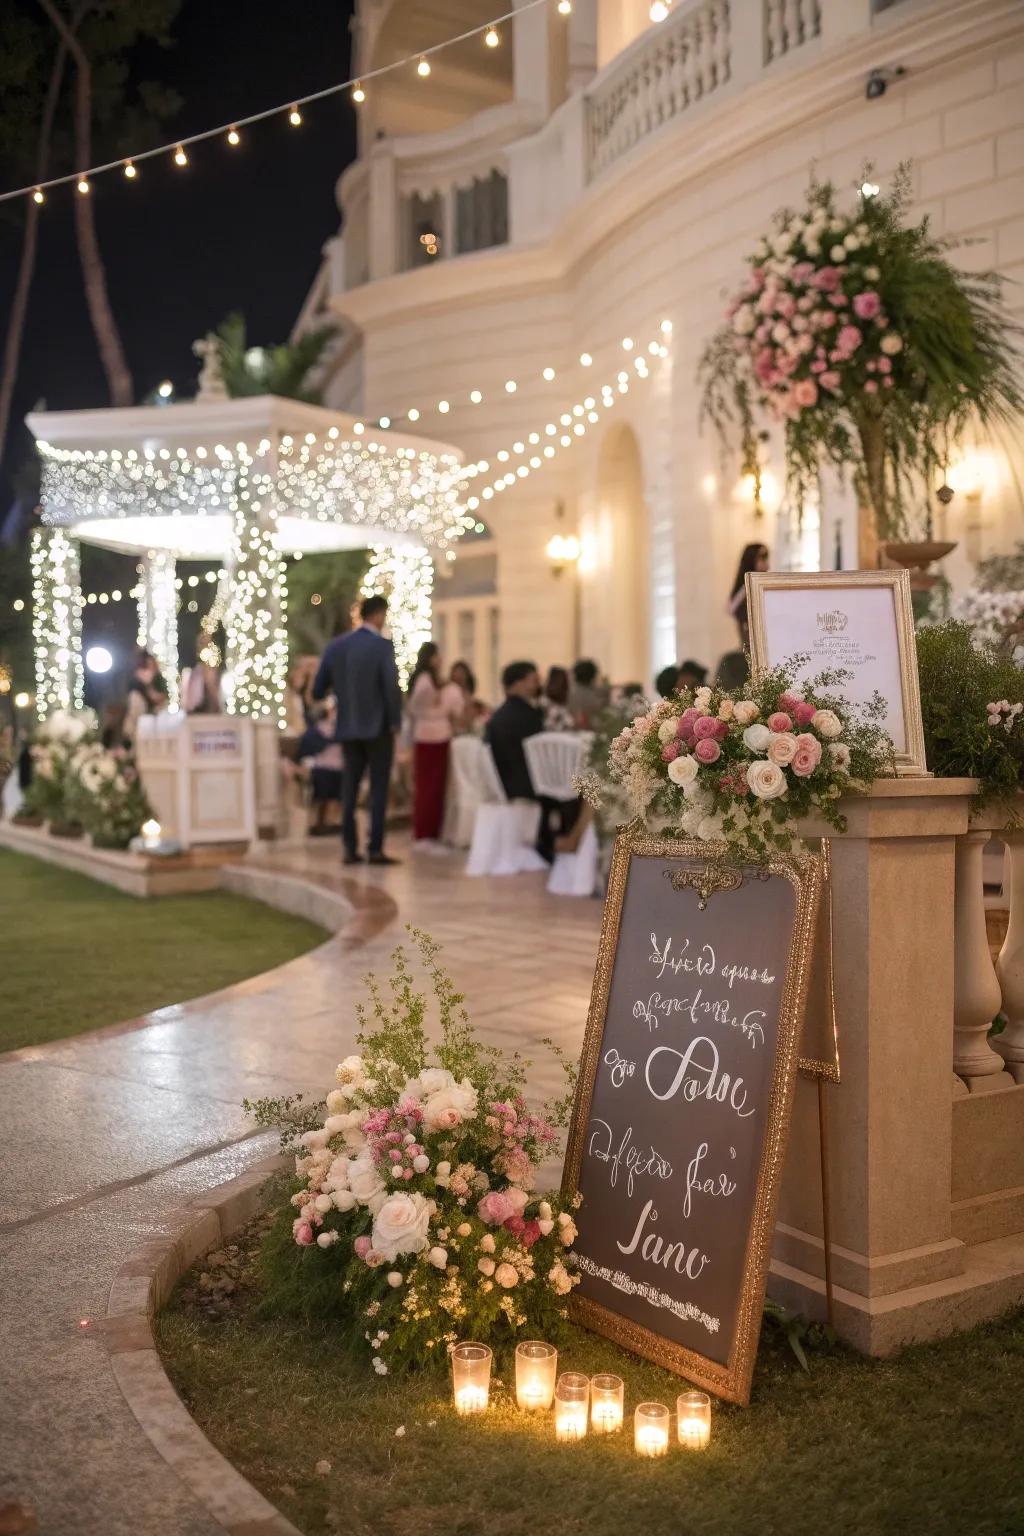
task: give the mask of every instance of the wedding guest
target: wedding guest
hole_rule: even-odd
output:
[[[462,690],[465,703],[463,731],[470,731],[482,724],[491,712],[488,705],[476,696],[477,685],[475,676],[468,664],[461,660],[453,663],[450,673],[450,681]]]
[[[508,798],[536,800],[541,806],[540,826],[536,845],[537,850],[549,864],[554,858],[556,830],[552,821],[558,822],[557,833],[563,835],[570,830],[579,812],[579,800],[562,803],[536,794],[529,774],[523,744],[526,739],[542,731],[544,727],[542,712],[537,703],[540,692],[540,678],[535,663],[520,660],[507,665],[501,676],[506,699],[495,711],[486,727],[485,736],[491,748],[498,773]]]
[[[655,689],[661,698],[672,698],[679,685],[680,668],[678,663],[673,663],[662,669],[654,679]]]
[[[223,714],[220,671],[212,658],[217,654],[211,636],[201,633],[197,640],[197,661],[185,678],[182,693],[183,706],[187,714]]]
[[[708,668],[693,659],[686,659],[680,664],[677,688],[682,689],[695,689],[704,685],[706,681]]]
[[[315,711],[315,716],[298,741],[296,755],[309,771],[313,816],[308,830],[311,836],[327,836],[339,832],[342,792],[342,748],[336,737],[337,720],[335,699],[331,696],[321,708]]]
[[[128,683],[125,707],[124,734],[128,741],[134,742],[139,719],[144,715],[156,714],[167,708],[168,700],[168,690],[155,659],[145,648],[140,646],[136,648],[132,675]]]
[[[749,629],[745,583],[747,573],[768,571],[769,565],[769,551],[766,545],[759,543],[749,543],[744,548],[740,558],[728,605],[728,609],[738,626],[741,650],[749,650]]]
[[[332,640],[324,651],[311,689],[313,698],[319,700],[333,692],[337,708],[336,734],[343,754],[343,798],[342,835],[345,865],[360,862],[356,820],[356,804],[364,774],[370,773],[370,826],[368,862],[374,865],[392,865],[400,862],[384,852],[385,823],[395,736],[401,725],[401,698],[393,645],[381,632],[387,619],[387,598],[375,593],[361,602],[359,627]]]
[[[572,713],[568,706],[570,683],[568,670],[560,666],[553,666],[549,668],[541,700],[541,707],[543,714],[543,729],[548,732],[559,732],[576,730],[576,722]]]
[[[443,823],[450,743],[453,735],[466,721],[467,707],[464,691],[453,681],[443,681],[439,648],[434,642],[426,642],[420,647],[409,685],[406,712],[411,732],[414,759],[413,828],[414,845],[438,845]]]
[[[608,705],[609,689],[600,679],[598,666],[593,660],[579,659],[573,667],[573,681],[569,691],[568,707],[578,728],[588,729],[592,721]]]
[[[723,654],[719,661],[715,676],[715,686],[728,691],[742,687],[749,679],[749,667],[744,651],[734,650]]]

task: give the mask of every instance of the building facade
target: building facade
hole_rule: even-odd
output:
[[[440,567],[435,591],[438,629],[449,659],[466,654],[493,696],[498,663],[526,654],[544,665],[592,654],[614,681],[649,680],[658,667],[687,654],[711,664],[736,642],[726,603],[741,546],[754,539],[770,545],[773,566],[856,566],[856,508],[848,488],[825,483],[821,503],[798,520],[783,501],[780,446],[771,442],[762,508],[700,424],[696,363],[752,248],[778,208],[801,201],[810,172],[853,190],[868,173],[879,184],[909,160],[917,213],[929,212],[939,233],[971,239],[956,260],[1006,275],[1010,307],[1023,308],[1024,178],[1024,9],[1019,0],[673,0],[573,0],[567,15],[555,0],[523,5],[490,47],[479,33],[427,57],[429,76],[411,65],[375,80],[371,72],[484,24],[499,8],[490,0],[362,0],[356,17],[355,72],[366,76],[357,159],[339,178],[340,233],[328,245],[300,324],[329,311],[344,324],[326,403],[445,437],[488,466],[473,484],[479,526]],[[952,504],[935,507],[936,535],[957,541],[943,568],[957,590],[969,585],[975,562],[1022,537],[1019,443],[970,444]],[[546,551],[555,534],[579,538],[579,561],[553,562]]]

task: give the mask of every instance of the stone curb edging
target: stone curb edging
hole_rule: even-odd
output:
[[[151,1319],[167,1300],[177,1280],[198,1258],[228,1241],[263,1208],[262,1190],[268,1176],[282,1167],[284,1159],[275,1155],[239,1176],[195,1198],[182,1212],[179,1230],[145,1245],[120,1268],[112,1284],[102,1331],[114,1376],[128,1405],[155,1450],[229,1536],[301,1536],[300,1532],[211,1444],[187,1410],[165,1372],[152,1334]]]

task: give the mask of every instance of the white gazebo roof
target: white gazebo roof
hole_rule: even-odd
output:
[[[464,517],[462,454],[450,444],[370,426],[350,415],[272,395],[239,399],[203,400],[155,406],[33,413],[27,418],[43,460],[43,521],[87,542],[135,554],[158,550],[179,558],[223,559],[230,547],[237,512],[272,511],[275,544],[281,554],[391,545],[397,548],[449,550],[472,518]]]

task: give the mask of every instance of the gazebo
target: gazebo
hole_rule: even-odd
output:
[[[346,414],[272,395],[238,399],[204,399],[169,405],[32,414],[27,418],[42,459],[42,525],[34,536],[32,559],[37,714],[80,706],[82,695],[80,541],[138,556],[138,636],[159,662],[175,707],[178,675],[176,560],[215,559],[223,572],[212,611],[225,630],[229,711],[283,727],[287,657],[286,556],[369,547],[372,573],[391,598],[391,621],[400,667],[430,633],[433,560],[451,554],[464,528],[473,524],[462,508],[462,455],[449,444],[379,429]]]

